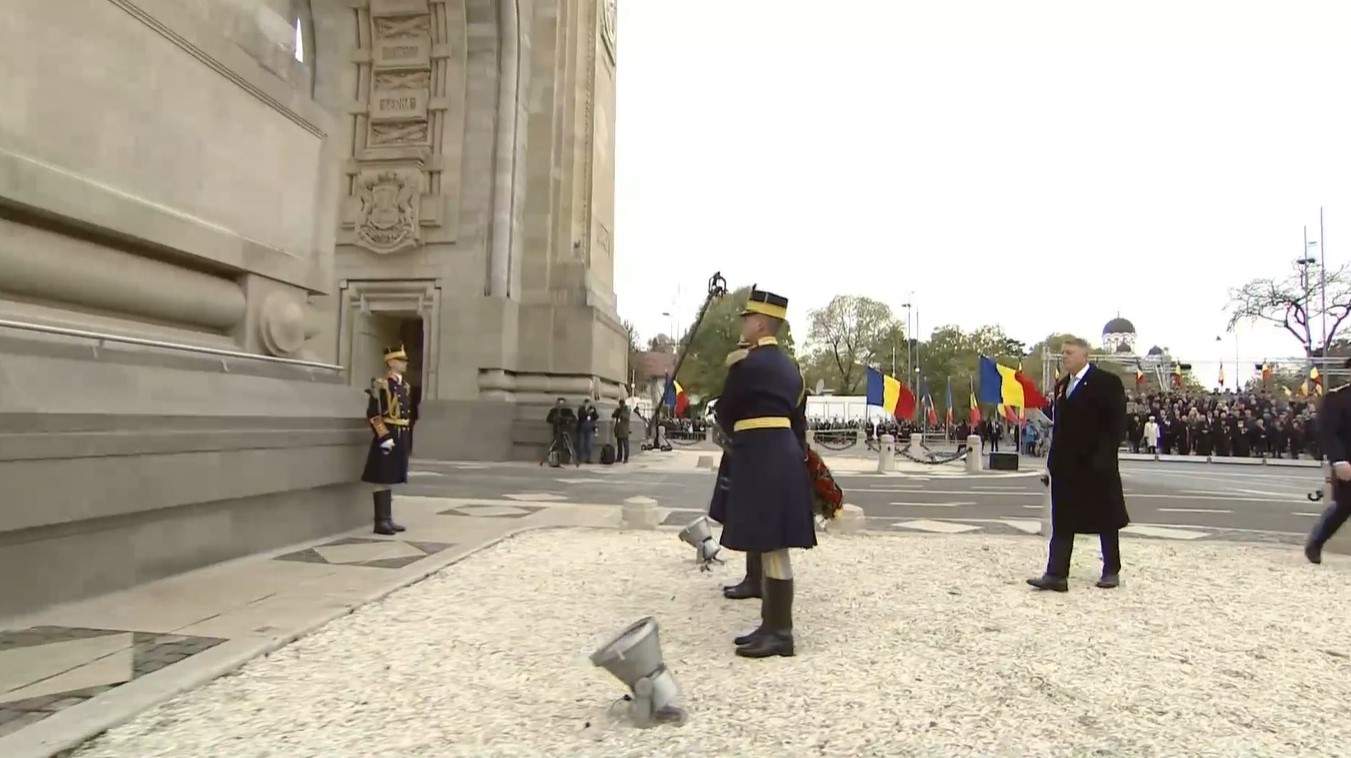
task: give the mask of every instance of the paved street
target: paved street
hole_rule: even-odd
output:
[[[1134,530],[1143,535],[1183,539],[1209,538],[1296,543],[1301,542],[1322,504],[1308,501],[1306,494],[1321,487],[1319,469],[1152,462],[1123,462],[1122,471]],[[705,509],[714,478],[711,471],[656,469],[647,466],[661,454],[650,453],[639,459],[641,468],[593,466],[553,469],[523,464],[419,464],[406,494],[445,497],[614,505],[634,495],[655,498],[662,507],[692,512]],[[1044,487],[1026,464],[1020,475],[884,477],[864,474],[838,475],[848,501],[863,508],[875,525],[922,531],[955,531],[1034,532],[1043,507]]]

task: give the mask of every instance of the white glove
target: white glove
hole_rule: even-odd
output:
[[[1351,481],[1351,462],[1340,461],[1334,463],[1332,467],[1333,474],[1336,479],[1343,482]]]
[[[379,446],[387,452],[392,451],[395,445],[393,438],[388,438]]]

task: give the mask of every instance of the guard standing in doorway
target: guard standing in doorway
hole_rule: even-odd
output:
[[[787,314],[787,298],[753,288],[742,317],[742,338],[750,347],[732,355],[724,391],[716,406],[717,425],[731,439],[728,472],[731,485],[725,495],[725,524],[720,541],[725,548],[760,555],[763,574],[761,624],[755,631],[736,639],[738,656],[754,658],[794,655],[792,612],[794,585],[789,548],[813,548],[816,543],[812,505],[812,489],[805,464],[806,452],[794,427],[806,428],[794,419],[800,415],[806,388],[799,367],[778,345],[777,335]]]
[[[1346,384],[1328,392],[1318,412],[1318,429],[1323,449],[1330,464],[1333,499],[1317,520],[1305,546],[1305,554],[1310,563],[1321,563],[1321,555],[1323,546],[1351,516],[1351,392]],[[1351,369],[1351,360],[1347,360],[1346,367]]]
[[[403,346],[386,348],[384,358],[388,372],[382,377],[372,379],[366,416],[374,434],[362,478],[364,482],[379,485],[374,493],[374,533],[385,536],[405,531],[405,527],[393,522],[391,485],[406,483],[408,475],[411,437],[411,416],[410,389],[403,375],[407,368],[407,355]]]

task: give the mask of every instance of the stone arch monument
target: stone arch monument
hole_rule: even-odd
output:
[[[9,0],[0,33],[0,303],[0,575],[28,577],[0,595],[0,617],[123,587],[224,559],[342,531],[370,519],[369,495],[356,484],[368,438],[361,390],[377,367],[381,342],[405,341],[422,397],[416,456],[506,458],[532,455],[543,405],[555,395],[617,397],[626,353],[613,291],[614,2],[589,0]]]

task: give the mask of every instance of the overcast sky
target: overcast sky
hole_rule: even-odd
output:
[[[733,287],[754,283],[789,297],[794,331],[805,332],[807,312],[838,294],[862,294],[898,307],[913,294],[923,337],[936,325],[997,323],[1029,344],[1056,330],[1098,338],[1105,322],[1119,312],[1137,325],[1144,348],[1160,343],[1196,365],[1197,378],[1212,384],[1221,357],[1234,377],[1235,338],[1224,334],[1226,289],[1251,277],[1278,273],[1299,256],[1305,223],[1316,240],[1319,204],[1326,206],[1328,265],[1351,259],[1351,6],[1346,0],[991,1],[806,0],[628,0],[619,3],[618,42],[616,277],[620,311],[646,338],[672,327],[667,310],[688,327],[712,271],[721,270]],[[1299,353],[1295,340],[1265,325],[1240,329],[1242,362]]]

